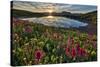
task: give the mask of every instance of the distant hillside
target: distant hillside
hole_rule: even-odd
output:
[[[28,11],[15,9],[11,9],[12,15],[14,17],[37,17],[46,16],[46,14],[40,13],[36,13]]]
[[[94,12],[90,12],[82,15],[81,16],[82,19],[86,19],[87,21],[92,22],[95,24],[97,23],[97,11],[92,11]]]

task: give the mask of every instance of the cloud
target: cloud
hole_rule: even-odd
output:
[[[63,4],[51,3],[47,3],[33,2],[28,2],[24,1],[26,2],[22,1],[13,1],[13,8],[16,9],[25,10],[33,12],[47,12],[48,10],[52,10],[56,12],[69,11],[67,12],[78,13],[85,13],[90,11],[97,10],[97,7],[96,6],[84,5],[77,5],[67,4]]]

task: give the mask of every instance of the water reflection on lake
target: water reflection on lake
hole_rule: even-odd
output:
[[[76,28],[83,27],[87,26],[89,24],[81,22],[76,20],[63,17],[51,16],[44,16],[46,17],[42,17],[34,18],[35,17],[31,18],[24,18],[21,20],[26,20],[36,23],[40,23],[45,25],[48,26],[61,27],[67,28],[76,27]]]

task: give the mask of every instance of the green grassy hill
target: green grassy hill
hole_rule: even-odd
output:
[[[80,16],[82,20],[83,19],[84,19],[88,21],[94,23],[92,24],[97,24],[97,11],[92,11],[94,12],[91,12],[84,14]]]

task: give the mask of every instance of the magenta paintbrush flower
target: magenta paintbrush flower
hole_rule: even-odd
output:
[[[75,48],[72,48],[71,54],[73,59],[74,58],[76,57],[76,52]]]
[[[93,37],[93,32],[89,32],[88,34],[88,38],[91,40]]]
[[[30,26],[26,26],[28,27],[25,27],[25,32],[30,33],[32,32],[32,28]]]
[[[86,52],[84,48],[79,48],[78,55],[81,56],[85,56]]]
[[[43,58],[44,54],[44,52],[42,50],[38,49],[34,51],[36,52],[34,53],[35,57],[38,61]]]
[[[69,56],[70,52],[70,48],[66,48],[65,51],[66,55]]]
[[[81,50],[80,49],[80,45],[78,43],[76,46],[77,51]]]

